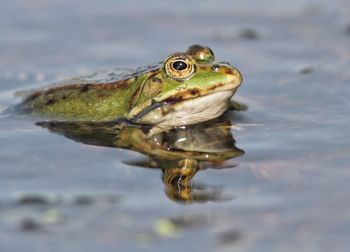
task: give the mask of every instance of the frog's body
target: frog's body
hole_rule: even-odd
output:
[[[27,96],[19,106],[22,111],[41,117],[70,121],[111,121],[119,119],[125,119],[134,123],[147,124],[168,127],[191,124],[209,120],[219,116],[230,107],[230,99],[240,85],[242,80],[241,74],[234,68],[227,63],[214,61],[214,56],[211,50],[207,47],[195,45],[190,47],[186,53],[176,53],[171,55],[163,62],[123,74],[108,73],[72,79],[46,89],[36,91]]]

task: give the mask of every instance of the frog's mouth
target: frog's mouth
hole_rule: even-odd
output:
[[[177,101],[175,100],[167,100],[160,102],[155,102],[150,106],[142,111],[130,121],[136,123],[156,125],[160,127],[172,127],[193,124],[213,119],[223,114],[230,106],[230,99],[236,90],[227,90],[219,91],[201,96],[194,97],[187,99]]]

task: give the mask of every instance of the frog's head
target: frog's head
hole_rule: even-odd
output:
[[[168,127],[178,126],[192,124],[210,120],[219,116],[230,107],[230,99],[242,82],[242,77],[239,71],[225,62],[215,61],[214,54],[210,48],[198,45],[193,45],[184,53],[175,53],[170,55],[160,66],[159,70],[153,70],[145,79],[133,99],[128,115],[128,119],[136,123],[149,124]]]

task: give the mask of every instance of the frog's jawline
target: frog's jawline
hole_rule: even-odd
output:
[[[138,114],[133,118],[129,120],[132,123],[138,124],[136,123],[144,116],[150,112],[165,105],[170,104],[168,105],[176,103],[174,102],[159,102],[153,101],[151,105],[152,106],[150,106],[146,108]]]
[[[198,123],[200,122],[209,120],[217,117],[224,113],[228,108],[230,103],[230,99],[235,91],[229,90],[212,93],[207,95],[180,101],[168,102],[155,102],[149,107],[141,112],[131,120],[134,123],[151,124],[161,126],[179,126]],[[168,108],[167,107],[171,109],[165,109],[169,112],[164,112],[164,108]]]

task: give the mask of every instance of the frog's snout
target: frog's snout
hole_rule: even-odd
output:
[[[215,72],[219,72],[225,74],[233,74],[231,73],[237,71],[236,69],[227,62],[218,62],[217,64],[213,64],[212,66],[212,70]]]
[[[237,86],[241,84],[242,80],[242,76],[240,72],[235,68],[232,66],[227,62],[220,62],[220,64],[214,64],[212,67],[212,71],[215,72],[219,73],[226,76],[228,82],[235,83]]]

